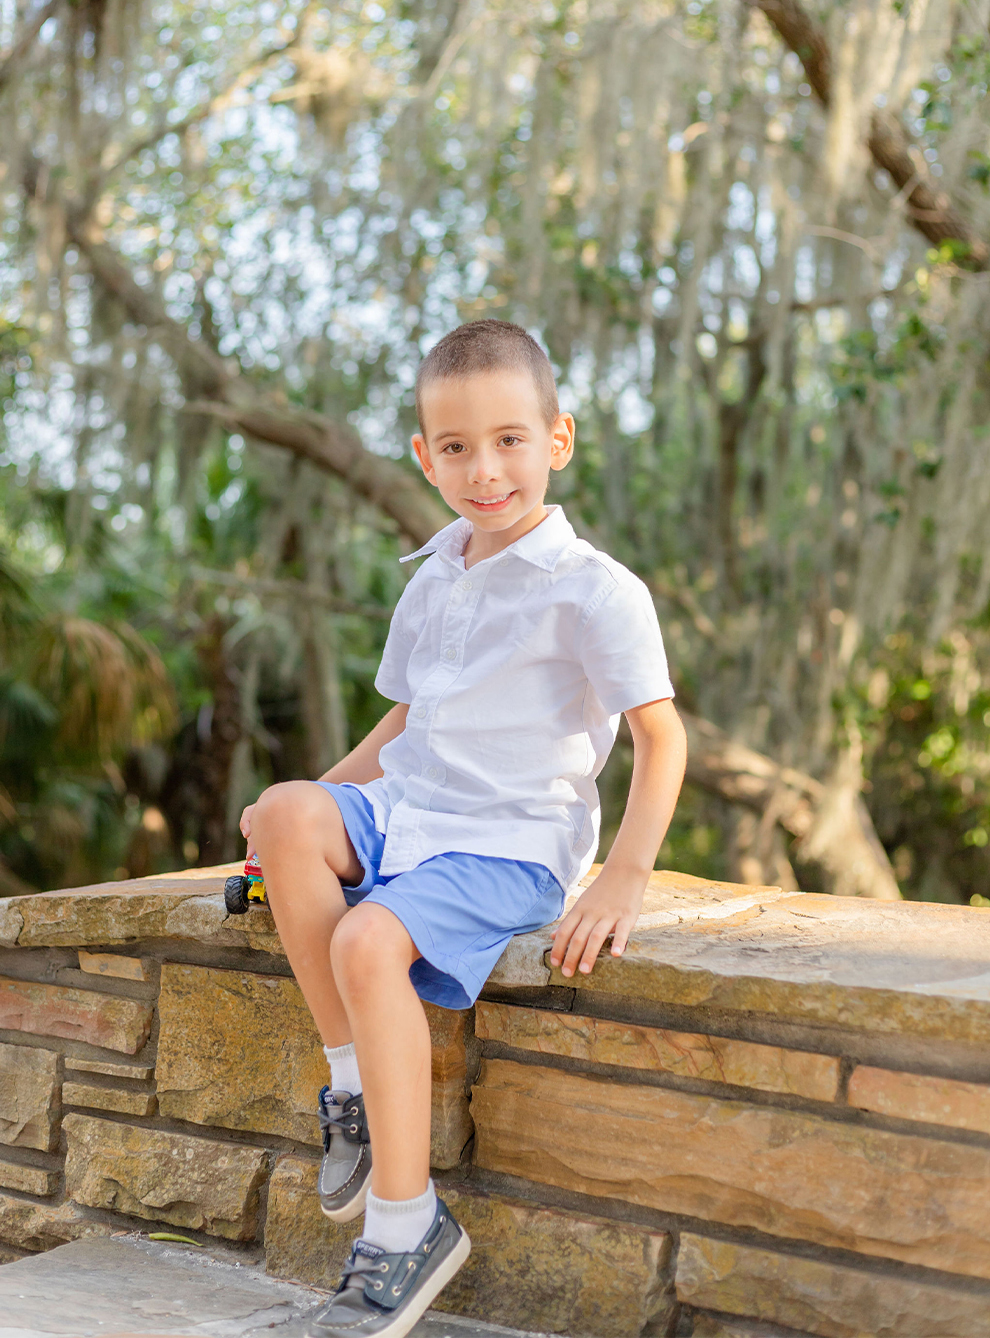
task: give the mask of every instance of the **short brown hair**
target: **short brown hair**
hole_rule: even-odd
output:
[[[425,432],[422,400],[424,387],[433,382],[461,378],[502,369],[528,370],[533,377],[542,414],[549,427],[559,415],[557,389],[549,359],[537,343],[521,326],[507,321],[485,318],[459,326],[443,337],[424,358],[418,370],[415,389],[416,409],[421,431]]]

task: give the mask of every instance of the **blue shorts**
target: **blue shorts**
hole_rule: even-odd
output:
[[[410,967],[410,978],[420,998],[450,1010],[471,1007],[511,937],[553,923],[562,913],[565,895],[553,874],[540,864],[451,851],[427,860],[412,869],[391,876],[379,873],[386,837],[376,829],[372,805],[356,787],[317,781],[332,797],[339,807],[346,831],[365,873],[360,885],[342,888],[349,906],[364,902],[383,905],[402,922],[422,957]]]

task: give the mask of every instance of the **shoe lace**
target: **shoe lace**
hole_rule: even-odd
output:
[[[331,1093],[326,1096],[321,1095],[318,1105],[318,1118],[324,1151],[329,1152],[333,1133],[342,1133],[345,1116],[354,1119],[358,1113],[356,1107],[348,1101],[341,1105],[336,1102],[334,1095]],[[349,1129],[352,1133],[357,1132],[359,1125],[352,1124]]]
[[[338,1293],[347,1288],[364,1288],[368,1280],[367,1275],[372,1273],[387,1272],[389,1266],[366,1256],[353,1254],[343,1268],[341,1281],[338,1287]],[[373,1288],[380,1290],[384,1284],[374,1280],[371,1284]]]

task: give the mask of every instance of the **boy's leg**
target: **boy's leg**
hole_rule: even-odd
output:
[[[331,955],[341,995],[346,1005],[359,1054],[376,1157],[363,1234],[354,1244],[339,1287],[324,1309],[310,1322],[309,1338],[405,1338],[442,1288],[455,1275],[470,1253],[470,1240],[434,1192],[429,1176],[431,1045],[425,1013],[408,977],[409,968],[420,955],[401,921],[382,905],[361,903],[343,918],[334,936]]]
[[[290,964],[325,1045],[332,1048],[347,1045],[352,1039],[346,1012],[331,968],[331,942],[336,928],[348,909],[340,884],[358,885],[364,872],[347,835],[339,809],[329,792],[310,782],[296,781],[272,786],[261,795],[252,815],[251,835],[258,852],[273,917]]]
[[[363,903],[353,908],[341,921],[333,936],[331,954],[335,979],[346,1008],[360,1064],[368,1121],[375,1153],[371,1191],[382,1200],[407,1201],[425,1193],[429,1184],[431,1081],[431,1041],[424,1009],[409,979],[409,968],[420,955],[402,922],[382,905]]]
[[[317,1180],[322,1211],[334,1221],[348,1221],[360,1215],[369,1189],[372,1158],[359,1075],[346,1012],[333,976],[330,947],[335,929],[348,910],[340,884],[357,885],[364,873],[348,836],[337,804],[329,792],[310,782],[292,782],[272,787],[261,796],[252,814],[252,833],[264,873],[271,908],[285,951],[325,1045],[337,1053],[330,1054],[332,1091],[328,1085],[319,1092],[318,1109],[324,1152]]]

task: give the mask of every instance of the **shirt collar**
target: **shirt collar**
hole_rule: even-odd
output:
[[[563,551],[576,536],[561,507],[554,504],[548,508],[548,515],[540,524],[502,551],[497,557],[516,556],[544,570],[553,571]],[[472,530],[471,523],[463,517],[459,517],[441,530],[418,550],[399,559],[403,564],[433,552],[445,562],[456,563],[460,558]]]

